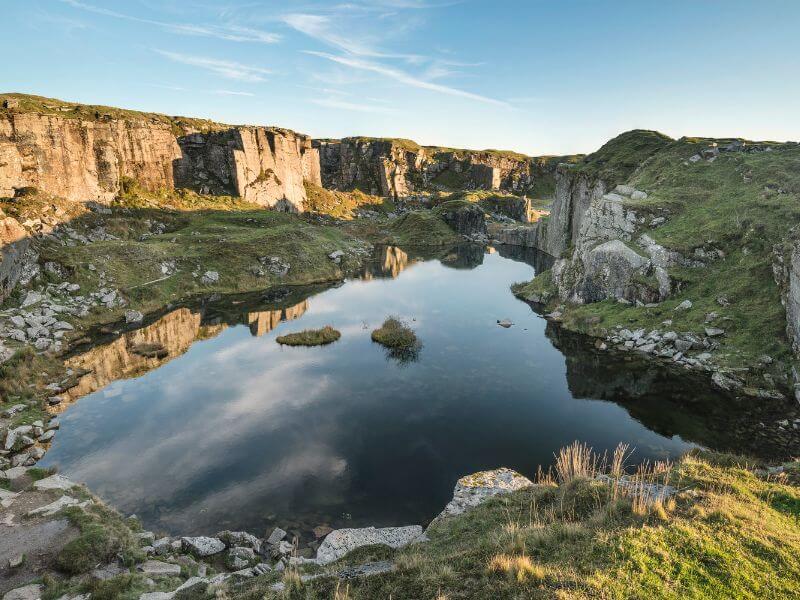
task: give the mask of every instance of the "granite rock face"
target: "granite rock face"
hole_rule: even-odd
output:
[[[315,140],[314,145],[319,149],[322,183],[327,188],[347,191],[357,189],[373,194],[399,198],[440,189],[463,190],[473,189],[498,190],[523,193],[531,189],[540,178],[552,178],[556,163],[515,154],[486,151],[455,150],[421,146],[404,140],[361,138],[345,138],[340,140]]]
[[[92,200],[109,201],[118,194],[122,176],[134,179],[147,189],[170,189],[174,187],[173,162],[182,156],[175,137],[168,125],[140,119],[110,119],[86,120],[26,112],[9,111],[0,118],[0,184],[0,196],[14,196],[16,188],[31,187],[71,200],[80,201]]]
[[[304,181],[321,184],[318,152],[307,136],[280,128],[215,126],[214,130],[204,133],[151,118],[146,115],[118,117],[108,115],[93,119],[78,118],[8,109],[0,113],[0,197],[14,197],[22,188],[33,187],[50,194],[74,201],[110,201],[118,195],[125,179],[133,180],[144,189],[152,191],[187,187],[198,192],[234,195],[263,206],[301,212],[306,198]]]
[[[318,150],[312,147],[310,138],[285,129],[257,127],[238,127],[228,130],[205,133],[195,133],[177,138],[183,156],[176,164],[176,185],[200,192],[238,196],[250,202],[267,207],[296,212],[302,211],[306,200],[304,182],[321,185]]]

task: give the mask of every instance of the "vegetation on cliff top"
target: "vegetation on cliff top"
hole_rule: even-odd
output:
[[[67,102],[61,100],[27,94],[13,93],[0,94],[0,115],[7,114],[11,112],[28,112],[71,119],[80,119],[90,121],[109,119],[145,120],[166,125],[172,128],[175,135],[183,135],[189,130],[195,130],[205,132],[227,129],[232,126],[205,119],[166,115],[99,105],[90,105]],[[17,108],[8,109],[3,106],[7,99],[17,100],[19,104]]]
[[[317,346],[330,344],[340,339],[342,333],[330,326],[326,326],[320,329],[309,329],[299,332],[282,335],[276,338],[276,342],[282,345],[295,346]]]
[[[612,300],[588,305],[567,305],[562,318],[568,328],[600,335],[618,325],[632,329],[656,329],[703,334],[705,327],[719,327],[726,333],[716,338],[721,348],[714,353],[717,363],[725,367],[752,369],[752,373],[742,371],[742,377],[760,377],[765,372],[785,388],[794,358],[787,337],[785,312],[772,270],[774,246],[786,239],[791,228],[800,221],[800,147],[796,144],[748,143],[752,150],[720,153],[712,160],[690,158],[733,141],[702,138],[685,138],[667,142],[653,132],[630,132],[610,142],[576,169],[594,169],[617,178],[610,181],[628,184],[649,194],[645,200],[624,200],[645,222],[633,239],[644,232],[660,244],[692,260],[703,259],[704,267],[670,267],[674,290],[670,298],[656,306],[629,306]],[[691,309],[675,311],[678,304],[687,299],[693,303]],[[633,241],[628,243],[642,255],[646,252]],[[548,291],[543,280],[537,293]],[[659,225],[648,226],[656,218],[664,220]]]
[[[593,177],[604,180],[613,184],[624,182],[645,160],[668,145],[673,140],[665,135],[655,131],[645,130],[633,130],[624,133],[607,142],[597,151],[586,156],[580,161],[575,163],[574,169]]]

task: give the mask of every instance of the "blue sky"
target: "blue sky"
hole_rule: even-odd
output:
[[[670,135],[745,136],[753,139],[800,140],[800,1],[604,0],[347,0],[327,2],[316,0],[2,0],[4,21],[0,78],[2,91],[18,91],[83,102],[210,118],[226,122],[280,125],[319,137],[362,135],[407,137],[423,143],[460,147],[513,149],[533,155],[592,151],[612,136],[631,128],[654,128]]]

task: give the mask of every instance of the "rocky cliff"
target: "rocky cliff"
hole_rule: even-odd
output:
[[[285,129],[258,127],[236,127],[116,109],[88,110],[92,107],[15,95],[2,97],[3,107],[0,111],[0,197],[12,197],[22,188],[30,187],[74,201],[110,201],[119,194],[122,180],[133,179],[144,189],[152,191],[187,188],[200,192],[237,196],[260,205],[301,212],[306,198],[304,181],[321,184],[318,153],[308,137]]]
[[[347,191],[357,189],[369,193],[399,198],[437,190],[449,191],[479,189],[538,194],[552,187],[552,180],[559,158],[544,157],[534,158],[515,153],[491,150],[475,151],[421,146],[410,140],[366,138],[345,138],[341,140],[321,140],[313,142],[320,152],[321,173],[323,185],[328,188]]]
[[[10,293],[23,275],[26,262],[26,256],[29,252],[30,242],[26,235],[26,231],[15,218],[7,216],[0,208],[0,302]]]

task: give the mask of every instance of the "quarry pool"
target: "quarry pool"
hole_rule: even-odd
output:
[[[169,533],[198,534],[240,528],[260,534],[274,524],[307,537],[316,525],[345,526],[425,524],[449,501],[456,479],[468,473],[505,465],[533,477],[539,465],[551,465],[554,451],[578,439],[600,451],[611,450],[622,440],[635,448],[634,460],[669,458],[698,444],[725,445],[735,432],[724,426],[711,431],[690,419],[699,398],[708,398],[700,412],[711,414],[719,399],[697,384],[677,384],[670,374],[649,364],[594,351],[586,341],[565,335],[509,292],[510,283],[531,279],[543,256],[507,255],[471,246],[449,250],[427,258],[395,248],[384,248],[361,276],[327,290],[280,290],[252,298],[209,298],[196,306],[178,307],[150,319],[142,329],[100,339],[68,360],[71,367],[85,371],[61,415],[61,430],[43,463],[83,483],[124,513],[139,515],[146,527]],[[415,329],[424,346],[415,361],[397,362],[369,337],[387,315],[399,315]],[[275,342],[276,335],[329,324],[342,331],[341,339],[328,347],[282,347]],[[505,318],[514,323],[509,329],[496,324]]]

